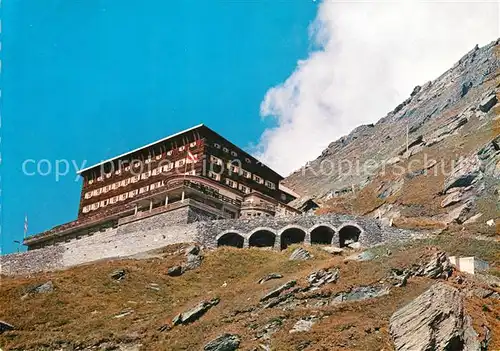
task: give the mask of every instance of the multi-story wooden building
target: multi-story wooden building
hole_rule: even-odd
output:
[[[280,185],[282,177],[274,171],[206,126],[199,125],[79,171],[83,181],[78,217],[75,221],[56,227],[48,231],[25,239],[25,244],[31,249],[53,244],[57,242],[100,230],[107,227],[112,227],[186,206],[192,207],[194,215],[184,221],[261,216],[294,215],[301,212],[285,204],[296,198],[296,194]]]

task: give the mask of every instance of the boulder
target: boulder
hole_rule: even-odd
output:
[[[307,278],[308,284],[309,282],[308,290],[315,290],[324,285],[329,283],[333,283],[337,281],[339,277],[340,273],[339,268],[331,268],[327,270],[323,269],[314,272],[310,274]]]
[[[442,252],[437,252],[433,256],[428,263],[419,267],[415,273],[415,275],[419,276],[423,276],[434,279],[439,278],[448,279],[446,278],[450,277],[453,271],[453,267],[446,253]]]
[[[192,270],[197,268],[200,267],[201,264],[203,259],[203,256],[196,254],[188,254],[187,257],[187,262],[183,265],[184,270]]]
[[[375,258],[375,256],[372,252],[368,251],[363,251],[363,252],[351,255],[347,257],[346,257],[344,261],[361,261],[359,262],[365,261],[369,261]]]
[[[14,326],[4,321],[0,320],[0,334],[6,331],[14,330],[15,329]]]
[[[441,207],[443,207],[443,208],[457,203],[461,201],[462,199],[462,195],[461,191],[457,191],[448,195],[441,203]]]
[[[185,255],[187,256],[192,255],[199,255],[200,251],[200,247],[197,245],[191,245],[193,246],[189,246],[185,251]]]
[[[383,296],[389,294],[389,289],[385,287],[381,286],[359,286],[361,287],[356,287],[346,292],[342,292],[336,295],[332,301],[333,305],[339,303],[346,301],[358,301]]]
[[[307,260],[311,258],[312,257],[310,253],[306,250],[303,248],[296,248],[292,253],[289,258],[289,260]]]
[[[290,334],[298,332],[306,332],[310,331],[315,322],[313,319],[308,319],[310,320],[305,319],[301,319],[295,323],[293,327],[289,332]]]
[[[271,273],[262,278],[258,281],[258,284],[262,284],[267,281],[274,279],[279,279],[283,277],[284,276],[278,273]]]
[[[474,201],[471,199],[465,203],[453,209],[447,214],[442,218],[444,222],[449,223],[456,222],[460,224],[464,223],[469,217],[470,214],[474,206]]]
[[[208,301],[203,301],[201,302],[193,308],[176,316],[172,321],[173,325],[184,324],[188,324],[193,322],[197,320],[202,316],[209,310],[220,302],[220,298],[215,298]]]
[[[182,267],[180,266],[172,266],[174,267],[170,267],[167,272],[168,275],[174,277],[182,275],[183,271]]]
[[[282,292],[291,288],[295,286],[296,285],[296,281],[295,280],[291,280],[275,289],[269,292],[263,296],[260,300],[262,302],[266,301],[272,298],[279,296]]]
[[[36,287],[32,292],[35,293],[49,293],[53,292],[54,288],[52,281],[49,281]]]
[[[49,281],[43,284],[37,285],[28,289],[26,293],[21,297],[21,301],[26,299],[31,295],[38,294],[42,294],[49,293],[53,292],[54,288],[52,281]]]
[[[119,281],[125,278],[126,274],[126,271],[123,269],[118,269],[114,271],[110,274],[110,277],[111,279]]]
[[[240,344],[240,337],[235,334],[228,334],[226,333],[209,342],[209,343],[204,346],[204,351],[232,351],[237,350]]]
[[[457,289],[443,283],[437,283],[406,306],[396,311],[390,318],[390,332],[396,351],[418,351],[439,350],[469,351],[481,349],[472,328],[470,318],[465,314],[462,295]]]
[[[477,155],[473,155],[460,161],[456,167],[453,170],[448,178],[446,179],[444,188],[443,193],[446,193],[447,190],[456,187],[466,187],[472,184],[475,179],[480,175],[480,161]]]
[[[349,248],[353,249],[357,249],[361,248],[361,244],[360,243],[355,241],[350,243],[349,242],[348,244],[346,239],[346,243]]]
[[[487,113],[498,101],[496,96],[497,95],[493,93],[482,100],[479,105],[479,108],[482,112]]]
[[[482,217],[483,214],[481,213],[479,213],[471,217],[464,222],[462,223],[465,225],[467,225],[471,224],[476,223],[478,219]]]

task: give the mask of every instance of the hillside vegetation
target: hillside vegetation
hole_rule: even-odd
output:
[[[0,347],[4,350],[201,350],[206,343],[224,333],[238,334],[241,339],[240,350],[393,350],[389,330],[389,318],[398,309],[412,300],[434,284],[435,280],[424,277],[411,277],[404,287],[390,286],[389,294],[360,301],[347,301],[336,304],[322,304],[330,296],[362,286],[371,286],[387,279],[393,269],[403,269],[427,261],[437,250],[444,249],[450,254],[475,255],[488,260],[493,266],[490,273],[498,274],[500,244],[466,238],[441,237],[393,246],[382,246],[371,249],[374,258],[367,261],[345,260],[352,250],[339,255],[330,254],[316,246],[307,248],[314,258],[303,261],[292,261],[288,259],[295,246],[281,252],[258,249],[243,249],[223,248],[205,253],[201,266],[176,277],[167,276],[168,268],[185,260],[183,245],[173,246],[152,254],[148,259],[109,260],[81,266],[63,271],[37,274],[30,277],[2,277],[0,289],[0,319],[13,325],[15,329],[0,334]],[[299,287],[307,286],[306,278],[311,272],[323,269],[338,268],[339,276],[336,282],[324,284],[318,290],[297,294],[293,302],[265,308],[258,302],[267,292],[291,280],[296,280]],[[467,309],[474,318],[475,329],[481,335],[485,324],[493,332],[489,350],[500,350],[500,305],[496,299],[471,296],[467,300]],[[172,326],[172,319],[178,314],[216,296],[221,301],[192,324]],[[458,286],[465,291],[484,284],[458,271],[446,283]],[[315,320],[310,331],[289,333],[299,319]],[[52,281],[53,289],[47,292],[33,293],[33,287]],[[279,273],[284,277],[258,284],[259,279],[271,273]],[[119,280],[112,278],[113,271],[125,270],[125,276]],[[459,274],[464,280],[459,286],[456,282]]]

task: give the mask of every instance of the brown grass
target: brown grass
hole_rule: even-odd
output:
[[[434,251],[425,241],[407,245],[391,247],[392,255],[385,255],[385,248],[377,248],[380,257],[368,262],[344,262],[342,257],[333,257],[316,247],[310,248],[315,258],[306,262],[287,261],[292,247],[281,253],[252,249],[241,250],[228,248],[208,253],[200,268],[175,278],[165,275],[167,268],[183,259],[182,255],[169,252],[163,259],[133,260],[114,260],[77,267],[64,271],[39,274],[32,277],[2,278],[0,290],[0,318],[15,325],[16,330],[0,335],[0,347],[7,350],[50,350],[63,343],[88,347],[106,341],[117,343],[143,343],[143,350],[196,350],[223,332],[233,332],[242,336],[242,350],[251,350],[263,341],[255,340],[255,334],[273,319],[281,323],[280,330],[272,336],[272,350],[295,350],[301,345],[309,345],[308,350],[365,350],[392,349],[388,331],[388,319],[393,312],[425,290],[432,282],[426,279],[411,279],[407,288],[394,288],[388,296],[356,303],[346,303],[336,306],[287,310],[277,308],[244,312],[258,305],[258,300],[265,292],[291,279],[297,279],[300,286],[304,285],[306,276],[313,270],[335,266],[340,268],[340,280],[323,288],[324,291],[338,292],[347,290],[355,286],[373,284],[384,278],[393,266],[402,268],[423,260]],[[158,332],[158,327],[170,322],[174,315],[196,305],[201,300],[219,296],[222,301],[198,321],[188,326],[180,326],[166,332]],[[288,331],[299,318],[312,315],[324,317],[307,333],[288,334]],[[24,300],[20,299],[28,287],[51,279],[56,287],[54,293],[33,295]],[[256,283],[262,276],[273,272],[283,273],[284,278],[260,285]],[[108,275],[116,268],[126,268],[127,278],[120,282],[113,281]],[[135,312],[120,319],[112,318],[126,308],[132,308]],[[148,289],[150,283],[159,284],[160,291]],[[442,240],[443,245],[452,243]]]

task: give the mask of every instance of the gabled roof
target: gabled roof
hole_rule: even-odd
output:
[[[121,158],[131,154],[133,153],[149,147],[161,142],[177,136],[204,126],[204,124],[200,124],[195,126],[176,133],[160,139],[148,144],[135,149],[114,157],[93,165],[77,171],[77,174],[81,175],[84,172],[94,168],[113,161]]]

